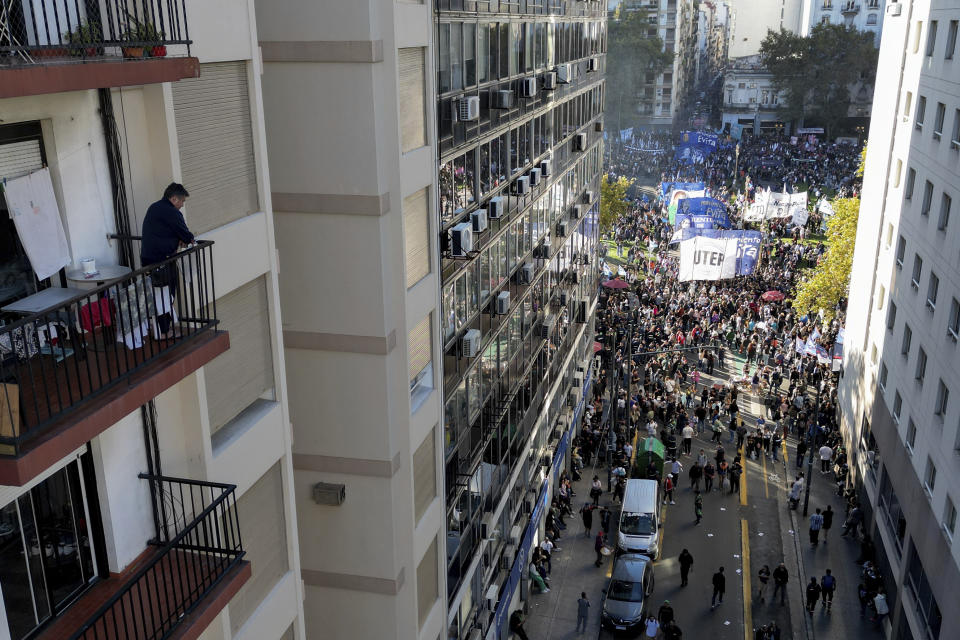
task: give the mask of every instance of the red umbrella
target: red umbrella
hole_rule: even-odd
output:
[[[629,288],[630,284],[618,278],[608,280],[602,283],[602,286],[612,289],[624,289]]]
[[[782,292],[775,290],[770,290],[761,295],[761,299],[765,301],[772,302],[778,302],[783,300],[785,296]]]
[[[593,349],[594,353],[596,353],[600,351],[604,348],[602,343],[598,342],[594,342]]]

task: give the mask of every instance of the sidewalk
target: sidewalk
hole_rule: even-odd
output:
[[[599,511],[595,512],[591,537],[584,536],[584,527],[578,511],[584,503],[590,501],[589,493],[593,475],[598,474],[606,487],[606,467],[597,466],[595,471],[592,465],[583,470],[582,480],[572,484],[577,495],[572,498],[573,515],[565,518],[567,526],[558,542],[560,549],[553,551],[549,593],[531,595],[528,604],[527,620],[524,626],[531,640],[569,640],[575,638],[597,638],[600,631],[600,613],[602,605],[602,589],[606,588],[612,559],[608,556],[600,568],[595,567],[594,538],[600,527]],[[591,604],[588,632],[576,634],[577,604],[581,592],[585,592]],[[611,511],[611,538],[615,538],[620,507],[618,503]],[[600,505],[610,506],[613,493],[605,492],[600,501]]]

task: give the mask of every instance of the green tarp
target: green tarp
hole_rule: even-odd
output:
[[[665,454],[665,446],[661,441],[654,437],[648,437],[638,442],[633,471],[630,477],[643,479],[647,477],[647,468],[651,461],[652,461],[657,471],[658,476],[662,477]]]

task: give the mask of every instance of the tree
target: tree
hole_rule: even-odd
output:
[[[611,228],[618,218],[626,213],[627,209],[626,193],[635,180],[621,176],[612,182],[606,174],[602,176],[601,189],[600,214],[599,222],[601,234]]]
[[[847,297],[855,243],[860,204],[859,198],[844,198],[833,200],[834,214],[827,223],[827,238],[828,248],[820,262],[799,285],[794,302],[794,308],[803,313],[816,313],[823,308],[825,320],[830,321],[834,317],[837,304],[842,299]]]
[[[768,71],[772,74],[775,88],[787,97],[780,110],[784,117],[791,120],[813,119],[824,126],[827,136],[847,116],[851,100],[851,90],[859,83],[872,84],[875,78],[878,56],[878,52],[874,45],[874,34],[838,25],[820,25],[815,26],[808,37],[802,37],[781,28],[779,32],[769,31],[761,44],[761,55]]]
[[[646,84],[646,73],[660,74],[673,62],[674,53],[664,51],[664,43],[657,34],[656,26],[650,25],[646,9],[626,10],[621,3],[609,25],[606,76],[608,122],[614,121],[618,129],[632,126],[637,113],[638,94]]]

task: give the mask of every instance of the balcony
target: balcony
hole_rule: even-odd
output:
[[[841,14],[845,16],[852,16],[857,14],[860,10],[860,4],[853,2],[847,2],[842,5],[841,10]]]
[[[141,474],[140,478],[151,483],[156,537],[149,548],[123,574],[113,575],[97,584],[40,633],[38,640],[147,640],[176,637],[180,640],[192,640],[198,637],[252,575],[241,542],[234,486]]]
[[[228,334],[217,330],[211,241],[204,241],[165,260],[88,290],[49,288],[3,308],[7,316],[26,314],[0,328],[0,485],[21,485],[111,426],[120,419],[215,358],[229,347]],[[29,313],[31,305],[45,307]]]
[[[0,0],[0,98],[174,81],[199,75],[199,60],[190,56],[190,44],[184,0]]]

